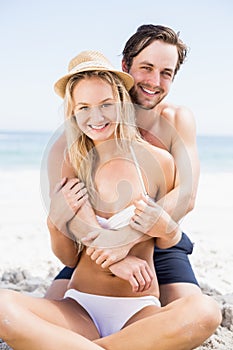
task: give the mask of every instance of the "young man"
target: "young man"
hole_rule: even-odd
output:
[[[163,101],[169,91],[176,74],[186,57],[187,48],[172,29],[163,26],[143,25],[136,32],[127,42],[123,51],[122,69],[133,76],[135,83],[130,92],[132,100],[136,105],[136,121],[142,135],[147,141],[154,145],[167,150],[173,156],[176,167],[176,178],[173,190],[153,206],[147,202],[138,203],[137,207],[139,220],[132,221],[131,227],[142,233],[159,230],[158,209],[160,204],[162,212],[168,214],[177,224],[194,206],[198,183],[199,173],[199,164],[196,143],[196,134],[194,118],[191,112],[185,108],[172,105]],[[187,255],[192,253],[193,246],[188,237],[183,233],[181,241],[174,247],[167,249],[160,249],[156,246],[154,257],[156,271],[160,287],[160,299],[163,306],[181,297],[201,292],[193,272]],[[65,139],[64,134],[56,141],[51,150],[49,157],[50,161],[58,164],[48,165],[59,175],[50,177],[50,186],[52,192],[56,184],[60,180],[58,168],[63,160],[65,145]],[[66,267],[57,277],[48,291],[46,297],[51,298],[58,298],[63,295],[74,270]],[[56,193],[57,197],[62,195],[63,183]],[[73,177],[73,172],[67,175],[68,179]]]

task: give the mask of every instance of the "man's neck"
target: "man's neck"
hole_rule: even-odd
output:
[[[141,129],[148,131],[150,131],[152,127],[154,127],[159,121],[159,112],[160,108],[157,107],[159,106],[157,106],[152,109],[146,109],[138,107],[136,109],[136,123],[138,128]]]

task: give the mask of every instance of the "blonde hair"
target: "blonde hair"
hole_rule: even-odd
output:
[[[135,125],[135,114],[134,107],[131,101],[129,94],[120,78],[114,73],[106,71],[88,71],[86,72],[78,73],[71,77],[66,86],[64,105],[65,109],[67,142],[69,159],[74,169],[76,175],[80,181],[84,182],[89,194],[89,198],[92,204],[94,204],[95,194],[95,186],[93,178],[95,171],[95,167],[98,160],[98,156],[93,141],[85,134],[81,131],[77,124],[76,119],[74,116],[73,107],[74,105],[72,96],[74,88],[77,84],[79,82],[84,79],[89,79],[93,77],[97,77],[108,83],[112,88],[114,97],[117,103],[116,105],[117,121],[115,131],[115,138],[120,151],[129,152],[129,146],[134,141],[143,141]]]

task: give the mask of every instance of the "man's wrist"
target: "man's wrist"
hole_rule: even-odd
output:
[[[161,249],[166,249],[174,246],[177,244],[178,244],[182,237],[182,232],[178,225],[178,227],[171,232],[162,237],[160,237],[156,238],[156,246]]]

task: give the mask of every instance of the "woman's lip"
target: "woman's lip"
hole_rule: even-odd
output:
[[[93,130],[98,130],[96,131],[104,129],[109,123],[104,123],[106,124],[96,125],[89,125],[89,127]]]

